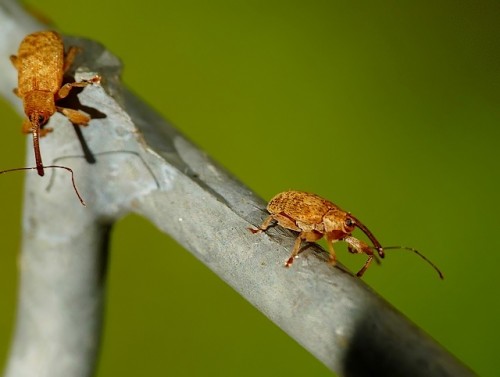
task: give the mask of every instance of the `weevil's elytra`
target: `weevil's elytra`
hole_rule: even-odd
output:
[[[336,255],[332,244],[338,241],[343,241],[347,243],[349,252],[354,253],[366,254],[368,259],[356,275],[361,277],[374,260],[379,262],[377,255],[372,251],[375,250],[382,259],[385,255],[384,249],[367,227],[351,214],[341,209],[333,203],[314,194],[298,191],[287,191],[278,194],[270,200],[266,208],[270,214],[257,229],[249,228],[254,234],[265,231],[276,222],[281,226],[299,233],[291,253],[285,264],[286,268],[291,266],[301,248],[302,241],[315,242],[324,236],[326,240],[330,257],[329,262],[334,266],[336,262]],[[356,227],[363,231],[373,244],[373,247],[351,235]],[[443,279],[442,274],[434,264],[414,249],[401,247],[415,252],[432,265]]]
[[[59,34],[53,31],[43,31],[30,34],[24,38],[19,47],[17,56],[12,55],[10,59],[18,72],[18,86],[14,91],[22,99],[25,113],[27,117],[23,124],[23,132],[32,134],[37,171],[40,176],[44,176],[44,168],[39,146],[39,138],[44,136],[53,130],[44,128],[52,115],[57,111],[65,115],[73,124],[85,126],[91,120],[87,115],[75,110],[56,106],[57,101],[67,96],[73,87],[83,87],[98,80],[63,84],[64,73],[69,69],[78,51],[77,47],[70,47],[65,55],[63,42]]]

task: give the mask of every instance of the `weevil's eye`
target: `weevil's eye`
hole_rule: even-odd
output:
[[[348,217],[347,217],[344,222],[344,231],[347,232],[352,232],[354,228],[356,225],[355,221],[352,218]]]

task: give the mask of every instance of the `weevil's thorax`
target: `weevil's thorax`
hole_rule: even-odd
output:
[[[51,116],[56,112],[56,108],[54,99],[54,95],[50,92],[46,91],[32,91],[27,93],[24,98],[24,109],[25,113],[32,124],[36,123],[41,127],[46,124]]]
[[[323,217],[323,222],[326,233],[332,233],[338,234],[342,233],[346,235],[350,234],[355,228],[354,224],[351,224],[351,219],[348,213],[337,208],[329,210]]]

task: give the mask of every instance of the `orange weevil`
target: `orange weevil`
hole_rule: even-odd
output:
[[[65,54],[62,37],[54,31],[42,31],[29,34],[21,41],[17,55],[10,56],[11,61],[18,72],[18,86],[13,92],[22,99],[25,113],[27,117],[23,123],[22,132],[33,135],[33,144],[36,164],[36,168],[30,167],[9,169],[0,171],[0,174],[15,171],[36,169],[40,176],[44,176],[44,168],[57,168],[64,169],[70,172],[74,190],[81,203],[86,206],[76,187],[73,171],[69,167],[57,165],[43,166],[39,143],[39,139],[53,130],[49,128],[44,128],[52,115],[57,111],[61,112],[75,125],[86,126],[90,120],[89,116],[77,110],[56,106],[56,101],[67,97],[73,87],[83,87],[90,84],[99,82],[100,77],[96,76],[89,81],[75,82],[63,84],[64,75],[70,67],[79,49],[71,46]]]
[[[367,260],[356,276],[361,277],[370,265],[373,259],[380,262],[373,250],[374,249],[382,259],[385,255],[384,249],[367,227],[349,213],[344,211],[331,202],[314,194],[298,191],[285,191],[274,196],[267,205],[267,209],[270,214],[258,228],[248,228],[253,233],[265,232],[275,220],[278,225],[299,233],[290,256],[285,263],[285,267],[289,267],[300,252],[302,241],[314,242],[325,236],[327,242],[329,254],[329,263],[335,266],[336,256],[333,246],[333,242],[342,241],[347,242],[349,252],[369,255]],[[356,227],[363,231],[373,244],[373,247],[351,235]],[[384,247],[388,249],[401,248],[415,252],[430,264],[438,273],[441,279],[445,278],[440,270],[430,261],[416,250],[412,248],[399,247]]]
[[[42,161],[39,144],[39,138],[44,136],[53,130],[44,127],[54,113],[58,111],[65,115],[73,124],[85,126],[90,120],[89,116],[76,110],[56,106],[57,101],[66,97],[73,87],[83,87],[99,80],[98,78],[88,81],[68,83],[63,85],[63,76],[69,68],[79,50],[77,47],[70,47],[65,55],[63,42],[59,34],[53,31],[42,31],[27,35],[20,44],[17,56],[9,56],[18,73],[18,87],[13,92],[23,100],[24,110],[27,117],[23,124],[22,132],[33,135],[33,144],[37,171],[40,176],[44,176],[44,167]]]

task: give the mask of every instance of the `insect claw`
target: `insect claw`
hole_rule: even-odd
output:
[[[287,268],[291,266],[293,264],[294,260],[295,257],[290,257],[285,263],[285,267],[287,267]]]

